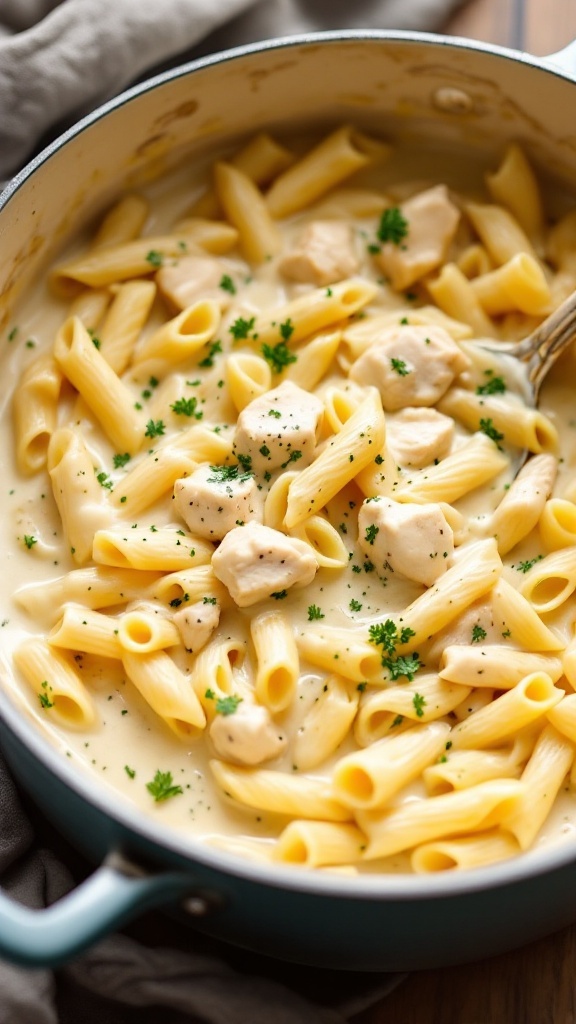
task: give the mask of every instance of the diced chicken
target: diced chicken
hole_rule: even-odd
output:
[[[234,449],[237,454],[250,457],[253,470],[258,474],[275,471],[293,464],[299,468],[309,464],[314,459],[316,443],[324,410],[323,403],[315,396],[289,381],[284,381],[279,386],[250,402],[238,416],[234,440]]]
[[[430,587],[446,570],[454,550],[453,533],[440,506],[432,503],[426,505],[404,504],[380,497],[365,500],[360,509],[358,519],[359,543],[363,551],[380,573],[390,570],[398,573],[413,581]]]
[[[388,419],[386,430],[386,440],[396,462],[401,466],[413,468],[422,468],[444,458],[450,451],[454,434],[454,420],[432,408],[414,407],[407,407]]]
[[[189,652],[196,653],[203,647],[219,624],[220,616],[220,607],[214,599],[209,598],[204,601],[197,601],[180,609],[174,614],[173,619],[185,647]]]
[[[276,757],[285,749],[287,742],[286,733],[273,723],[269,711],[263,706],[243,700],[237,707],[233,714],[226,715],[218,714],[213,720],[209,730],[210,738],[217,754],[228,762],[247,765],[257,765]]]
[[[279,270],[288,279],[300,282],[310,283],[320,287],[340,281],[355,274],[359,267],[359,261],[353,249],[353,234],[350,226],[340,221],[326,220],[318,220],[310,223],[305,229],[293,249],[279,262]]]
[[[310,583],[316,574],[318,563],[309,545],[303,541],[285,535],[277,530],[255,523],[250,523],[243,527],[236,527],[227,534],[212,557],[212,565],[215,575],[224,583],[237,606],[246,607],[295,586],[302,587]]]
[[[177,263],[164,265],[156,274],[156,281],[160,292],[171,308],[181,311],[201,299],[213,299],[224,309],[230,304],[232,297],[233,277],[227,275],[232,283],[228,288],[221,286],[224,277],[222,261],[207,255],[189,256],[182,257]]]
[[[398,325],[380,334],[379,340],[367,348],[353,365],[350,371],[350,379],[364,385],[374,385],[380,390],[384,411],[394,411],[410,406],[434,406],[452,384],[456,377],[470,366],[470,359],[444,329],[436,326]]]
[[[399,209],[407,225],[407,231],[397,244],[391,241],[384,242],[375,260],[396,291],[406,289],[445,261],[448,248],[456,232],[460,217],[459,209],[449,200],[446,186],[438,185],[415,195],[400,205]]]
[[[174,486],[174,500],[176,509],[193,535],[211,540],[220,540],[233,528],[250,521],[262,519],[262,502],[253,474],[235,466],[212,466],[203,463],[187,477],[176,480]]]

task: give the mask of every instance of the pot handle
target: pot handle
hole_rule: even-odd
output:
[[[559,68],[573,77],[576,77],[576,40],[574,40],[564,48],[559,51],[549,55],[544,58],[545,62],[552,64],[557,68]]]
[[[76,888],[47,908],[38,910],[27,908],[0,891],[0,955],[10,961],[29,967],[47,967],[56,966],[76,956],[103,936],[140,913],[166,902],[186,898],[186,909],[199,917],[209,909],[210,898],[200,892],[197,881],[183,871],[167,871],[152,875],[114,851],[110,854],[99,868]]]

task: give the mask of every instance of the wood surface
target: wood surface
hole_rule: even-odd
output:
[[[377,1005],[356,1018],[358,1024],[576,1024],[576,924],[540,941],[508,954],[468,965],[410,974],[395,990]],[[446,33],[485,41],[524,50],[535,55],[545,55],[561,49],[576,37],[576,0],[469,0],[450,21],[445,29]],[[576,101],[574,111],[574,127],[576,131]]]

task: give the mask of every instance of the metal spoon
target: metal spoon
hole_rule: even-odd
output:
[[[537,405],[540,389],[549,371],[570,343],[576,341],[576,290],[532,332],[523,340],[509,346],[493,347],[482,344],[482,348],[499,355],[509,356],[525,365],[524,379],[528,389],[527,399],[531,405]]]

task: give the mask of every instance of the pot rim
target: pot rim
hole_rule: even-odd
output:
[[[470,50],[517,63],[571,82],[575,80],[574,72],[549,61],[555,54],[539,57],[511,48],[458,36],[404,30],[350,29],[324,31],[295,34],[241,45],[191,60],[146,78],[102,103],[60,133],[25,164],[6,184],[0,195],[0,211],[27,180],[54,154],[69,142],[116,109],[168,82],[209,67],[261,53],[301,46],[363,41],[378,41],[396,43],[411,42],[457,50]]]
[[[414,901],[451,898],[528,881],[576,862],[576,845],[572,846],[569,839],[521,854],[509,860],[455,874],[423,875],[367,873],[349,877],[251,861],[234,854],[211,847],[192,835],[188,837],[174,829],[165,834],[152,817],[121,799],[110,807],[109,790],[85,774],[76,772],[63,756],[27,719],[10,693],[3,691],[7,700],[0,705],[0,719],[32,756],[63,784],[118,825],[160,849],[184,858],[193,866],[197,863],[228,876],[241,878],[248,882],[322,897],[361,901]],[[576,84],[573,74],[564,68],[518,50],[456,36],[401,30],[368,30],[358,29],[303,33],[246,44],[189,61],[145,79],[103,103],[65,130],[32,158],[8,183],[0,195],[0,214],[17,192],[53,155],[108,114],[166,83],[216,65],[262,53],[299,47],[352,42],[414,43],[456,50],[470,50],[517,63]]]

